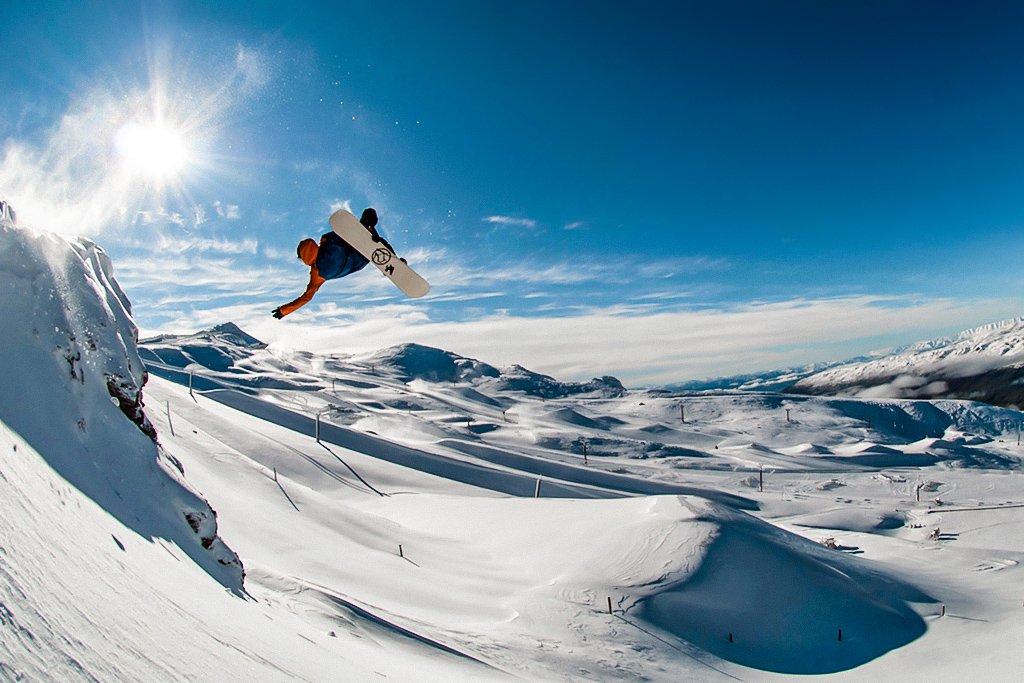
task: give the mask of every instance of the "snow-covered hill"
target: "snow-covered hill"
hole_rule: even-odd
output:
[[[849,679],[1013,677],[1021,666],[1020,562],[1024,560],[1020,448],[1013,439],[1022,414],[973,402],[833,399],[768,393],[627,391],[613,378],[567,383],[514,366],[503,370],[438,349],[407,344],[364,355],[323,356],[268,347],[231,323],[189,336],[161,336],[136,345],[129,305],[103,252],[95,244],[6,228],[0,234],[0,281],[7,292],[0,355],[10,375],[0,398],[0,678],[40,680],[579,680],[760,680],[817,674]]]
[[[187,420],[222,443],[241,443],[263,473],[276,472],[286,491],[263,524],[254,524],[250,501],[239,499],[229,537],[266,567],[282,561],[257,535],[278,525],[292,503],[305,515],[321,492],[342,500],[377,496],[372,511],[390,521],[385,541],[372,533],[344,554],[359,557],[358,567],[337,567],[316,585],[360,585],[358,596],[404,623],[461,651],[530,678],[597,677],[665,679],[838,672],[870,679],[907,671],[927,677],[969,670],[946,644],[961,639],[992,649],[989,637],[934,621],[951,603],[963,615],[986,614],[1005,624],[1011,605],[980,596],[1011,592],[1022,547],[990,529],[1022,520],[1013,472],[1020,469],[1020,452],[1013,440],[1021,413],[970,402],[829,399],[746,392],[550,391],[553,380],[514,367],[504,371],[437,349],[405,345],[362,356],[319,356],[216,340],[217,329],[179,340],[165,338],[143,344],[142,354],[158,377],[154,387],[188,406],[181,393],[192,377],[200,408],[188,408]],[[434,580],[450,586],[460,605],[458,619],[431,599],[418,557],[392,586],[367,581],[389,544],[426,554]],[[242,358],[227,370],[217,371],[180,351],[201,337],[220,347],[218,357]],[[1002,558],[991,566],[1010,569],[984,588],[974,580],[979,555]],[[274,424],[311,436],[320,420],[321,454],[291,439],[268,431]],[[325,534],[347,547],[354,539],[333,529],[313,532],[307,521],[303,534]],[[513,609],[506,618],[480,610],[494,600]],[[243,480],[238,466],[209,480]],[[873,559],[835,565],[834,560],[860,554]],[[577,500],[639,495],[639,501]],[[600,613],[612,598],[611,628]],[[352,511],[314,515],[349,520]],[[501,380],[507,376],[533,378],[522,385]],[[250,420],[232,432],[240,411]],[[624,637],[630,646],[603,650]],[[268,444],[255,450],[255,432]],[[950,582],[972,587],[950,592]]]
[[[1002,406],[1024,406],[1024,318],[987,325],[963,332],[955,337],[919,343],[880,358],[847,364],[820,372],[795,382],[787,391],[803,394],[898,398],[957,398],[975,400]]]
[[[463,382],[497,391],[512,391],[543,398],[586,397],[611,397],[625,395],[626,389],[616,378],[608,376],[585,382],[563,382],[516,365],[500,370],[486,363],[443,350],[412,343],[408,343],[359,356],[335,356],[327,362],[343,368],[346,364],[369,368],[371,372],[406,382],[421,380],[433,382]],[[208,370],[242,372],[250,370],[258,374],[269,374],[259,364],[269,362],[271,373],[299,371],[299,366],[267,359],[277,354],[270,353],[259,354],[267,345],[243,331],[233,323],[225,323],[211,329],[188,335],[162,335],[141,341],[143,349],[148,358],[162,364],[184,367],[194,363]],[[293,363],[314,357],[299,353],[294,356]]]

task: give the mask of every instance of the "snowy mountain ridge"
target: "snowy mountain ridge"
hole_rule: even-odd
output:
[[[1004,334],[1008,332],[1012,334],[1019,334],[1024,324],[1024,316],[1000,321],[996,321],[965,330],[953,336],[944,337],[932,340],[926,340],[899,350],[899,352],[920,351],[933,350],[949,346],[967,340],[993,338],[993,333]]]
[[[815,395],[846,395],[863,397],[918,398],[960,398],[1007,406],[1024,405],[1024,317],[989,324],[965,331],[953,337],[922,342],[879,358],[837,366],[801,379],[788,388],[788,392]]]
[[[562,398],[570,396],[613,397],[625,395],[626,389],[617,378],[606,376],[586,382],[566,382],[514,365],[500,369],[478,360],[467,358],[453,352],[413,343],[406,343],[365,354],[333,354],[320,357],[327,363],[369,368],[373,372],[387,375],[405,382],[420,380],[435,382],[465,382],[499,391],[512,391],[545,398]],[[162,335],[142,340],[139,345],[148,358],[179,367],[186,367],[192,362],[214,371],[242,370],[258,366],[261,360],[275,356],[276,351],[230,322],[189,335]],[[311,354],[295,353],[296,358],[310,358]]]
[[[664,386],[663,390],[685,392],[719,390],[754,391],[784,391],[801,379],[840,365],[871,359],[867,356],[832,362],[823,362],[768,371],[674,383]]]

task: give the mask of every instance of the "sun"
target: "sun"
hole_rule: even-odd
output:
[[[129,122],[120,127],[115,136],[115,147],[130,171],[152,182],[160,184],[178,179],[184,172],[190,159],[189,148],[182,130],[166,123],[151,123]]]

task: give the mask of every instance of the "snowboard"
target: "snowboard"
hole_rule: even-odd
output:
[[[382,243],[375,240],[373,234],[349,211],[342,209],[332,213],[329,222],[332,230],[348,244],[375,265],[391,281],[410,298],[419,298],[427,294],[430,287],[428,282],[424,279]]]

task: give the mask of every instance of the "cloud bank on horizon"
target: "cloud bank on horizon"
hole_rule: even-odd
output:
[[[596,2],[589,23],[547,42],[544,35],[574,16],[567,3],[460,14],[408,5],[392,16],[370,3],[301,13],[256,5],[244,14],[186,2],[113,16],[7,7],[0,19],[23,30],[0,39],[0,50],[13,64],[0,79],[6,97],[0,105],[0,192],[34,228],[92,236],[110,253],[143,332],[191,332],[229,319],[283,349],[364,350],[413,340],[499,364],[519,363],[572,380],[611,373],[634,385],[666,383],[836,359],[1019,315],[1024,282],[1012,256],[1024,244],[1015,187],[990,167],[1024,148],[1024,134],[988,110],[1012,110],[1018,99],[981,45],[1020,49],[1001,28],[1007,19],[988,10],[932,12],[926,26],[880,7],[859,18],[841,8],[791,7],[764,16],[754,3],[740,3],[736,13],[687,6],[632,13]],[[332,209],[376,206],[388,239],[433,284],[430,297],[408,302],[371,270],[325,285],[312,304],[284,322],[269,319],[269,311],[303,291],[307,273],[293,253],[298,240],[325,232]],[[943,80],[954,114],[895,77],[876,78],[898,40],[917,40],[896,62],[922,78],[947,62],[938,37],[963,30],[962,72],[988,77]],[[664,47],[612,58],[599,49],[609,38],[635,35]],[[377,30],[373,41],[340,41],[326,27],[340,21]],[[59,46],[41,58],[25,48],[45,39]],[[854,47],[866,58],[855,70],[842,57]],[[891,103],[886,110],[867,106],[864,90]],[[506,42],[531,25],[531,45]],[[878,36],[876,18],[893,26],[893,36]],[[699,26],[733,30],[712,39]],[[768,74],[775,82],[769,93],[756,84]],[[942,167],[924,151],[942,148]],[[767,21],[777,32],[750,31]],[[822,74],[798,66],[819,63]]]

